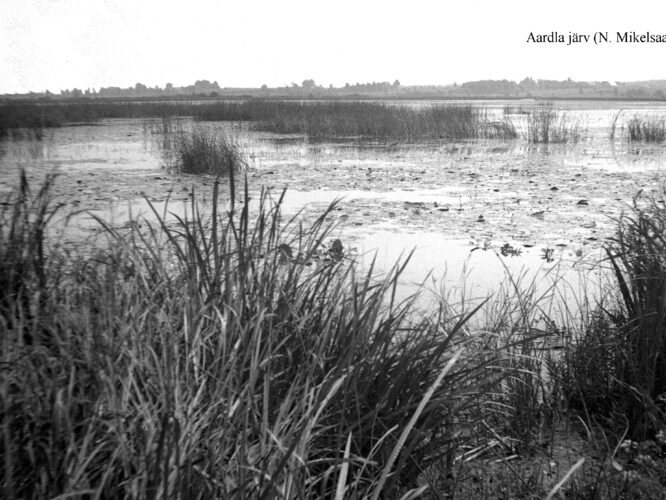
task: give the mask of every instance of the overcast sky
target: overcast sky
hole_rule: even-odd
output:
[[[623,81],[666,78],[666,44],[527,44],[529,34],[557,31],[568,39],[569,32],[592,34],[597,31],[609,32],[613,40],[618,30],[666,34],[666,8],[660,1],[508,0],[429,1],[289,0],[0,0],[0,93],[117,86],[128,87],[140,82],[149,86],[188,85],[200,78],[218,82],[221,87],[282,86],[312,78],[321,85],[398,80],[403,84],[445,84],[483,79],[558,79]]]

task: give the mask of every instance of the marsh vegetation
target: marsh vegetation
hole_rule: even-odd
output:
[[[189,133],[181,131],[176,132],[174,136],[167,140],[171,143],[169,148],[165,150],[165,154],[168,168],[180,173],[195,174],[222,175],[226,176],[231,172],[238,173],[247,168],[247,163],[239,147],[232,137],[222,134],[215,134],[202,128],[198,128]],[[167,131],[164,137],[169,137],[173,132]]]
[[[621,128],[621,134],[625,137],[628,142],[659,143],[663,143],[666,139],[666,118],[662,115],[652,113],[648,114],[640,114],[636,113],[626,121],[626,122]],[[621,109],[613,115],[610,130],[610,138],[612,142],[615,138],[619,120],[625,109]]]
[[[143,118],[190,116],[199,121],[215,121],[250,122],[251,129],[284,134],[304,134],[312,138],[335,137],[378,139],[397,139],[409,141],[435,139],[466,139],[487,138],[512,139],[518,135],[510,121],[500,120],[489,121],[482,109],[469,105],[439,105],[420,108],[372,102],[325,102],[315,103],[250,100],[243,102],[223,102],[199,104],[141,103],[33,104],[5,104],[0,107],[0,135],[7,136],[18,130],[32,130],[62,126],[69,123],[89,122],[105,118]]]
[[[659,116],[635,116],[626,124],[628,141],[649,142],[653,142],[660,143],[666,141],[666,118]]]
[[[586,131],[584,126],[580,119],[571,119],[567,113],[548,108],[532,110],[527,116],[527,138],[528,142],[536,144],[547,144],[551,143],[556,144],[576,143],[586,138]]]
[[[574,119],[562,126],[558,118],[536,117],[535,126],[547,123],[548,148],[513,149],[527,127],[515,126],[518,140],[488,131],[496,123],[512,123],[481,107],[470,113],[462,107],[409,111],[331,103],[329,120],[315,104],[290,103],[272,115],[266,102],[231,106],[246,130],[262,122],[248,117],[253,105],[269,122],[280,115],[293,135],[261,132],[271,139],[284,139],[270,155],[258,148],[248,150],[210,115],[179,123],[167,112],[150,121],[114,123],[111,152],[127,155],[135,135],[158,142],[159,162],[168,151],[173,169],[128,170],[128,192],[180,182],[163,203],[144,200],[151,212],[124,225],[93,213],[94,230],[75,240],[57,237],[75,198],[100,196],[90,183],[104,174],[97,159],[108,150],[93,151],[93,162],[68,171],[70,157],[61,157],[50,139],[34,139],[61,168],[61,179],[48,176],[43,184],[26,180],[44,165],[19,156],[18,167],[29,165],[0,207],[0,403],[3,443],[0,486],[6,498],[54,496],[232,498],[441,498],[445,496],[464,498],[661,498],[665,467],[664,268],[666,215],[658,193],[640,197],[613,221],[612,239],[596,243],[607,252],[603,263],[612,285],[591,299],[585,295],[559,309],[554,302],[568,293],[562,280],[546,285],[508,272],[493,295],[476,300],[433,291],[426,285],[404,287],[411,266],[429,264],[408,253],[390,265],[361,257],[339,227],[348,221],[369,232],[368,201],[379,180],[391,185],[379,212],[412,228],[429,219],[441,234],[466,217],[465,235],[475,234],[474,255],[492,255],[494,246],[476,235],[499,230],[511,214],[510,232],[533,223],[535,233],[549,232],[549,196],[560,213],[587,214],[595,205],[583,195],[602,175],[565,169],[568,151],[576,146]],[[368,195],[361,204],[312,205],[305,214],[289,209],[289,192],[265,191],[252,182],[278,185],[312,178],[321,198],[326,179]],[[554,244],[535,248],[527,238],[495,246],[501,265],[544,253],[554,267],[564,252]],[[340,151],[316,137],[368,137],[371,146]],[[413,187],[445,177],[445,183],[462,183],[462,191],[415,191]],[[91,145],[73,130],[64,142],[68,154]],[[580,239],[593,245],[601,237],[595,219]],[[518,163],[515,158],[540,154],[554,164]],[[424,150],[417,137],[444,144]],[[501,218],[479,199],[491,196]],[[406,178],[414,180],[402,192],[394,189]],[[541,193],[523,190],[537,183],[545,184]],[[175,209],[176,200],[188,199],[187,210]],[[608,143],[608,120],[598,134]],[[394,233],[383,245],[398,247]]]
[[[605,467],[615,462],[624,438],[659,441],[664,431],[663,395],[664,285],[663,208],[651,203],[620,220],[615,241],[609,248],[622,299],[588,312],[583,325],[558,325],[550,318],[544,325],[541,299],[517,282],[486,309],[479,328],[480,306],[470,309],[441,300],[436,310],[420,310],[416,295],[397,301],[398,279],[409,258],[382,276],[351,261],[338,241],[330,242],[329,209],[308,229],[281,218],[280,205],[263,196],[254,214],[246,197],[239,212],[221,208],[217,186],[208,212],[202,212],[193,195],[190,218],[168,220],[163,214],[123,232],[99,219],[102,231],[91,245],[55,246],[44,236],[58,208],[50,200],[51,176],[34,195],[23,176],[19,192],[5,203],[0,219],[2,357],[3,490],[7,498],[102,493],[104,497],[139,496],[334,498],[389,497],[470,490],[463,473],[481,456],[504,457],[545,444],[551,450],[558,445],[553,429],[575,415],[609,442],[607,457],[592,467],[597,476],[574,476],[565,489],[577,499],[591,488],[612,496],[625,491]],[[502,486],[517,494],[544,495],[550,483],[520,476]],[[564,351],[555,354],[542,348],[554,339],[564,340]],[[491,494],[483,482],[480,497]]]

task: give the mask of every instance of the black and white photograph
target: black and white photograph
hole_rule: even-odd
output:
[[[303,0],[3,0],[0,11],[0,497],[8,499],[576,499],[666,499],[666,8],[656,1],[369,1],[307,2]]]

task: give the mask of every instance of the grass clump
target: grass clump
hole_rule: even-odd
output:
[[[580,120],[571,120],[566,113],[561,113],[553,109],[545,108],[531,111],[527,116],[527,136],[528,142],[535,144],[564,143],[577,143],[586,138],[586,130]]]
[[[618,221],[618,229],[606,251],[621,297],[616,305],[604,308],[594,315],[578,340],[566,351],[564,380],[569,403],[574,409],[603,419],[609,427],[616,431],[627,430],[632,439],[651,439],[666,427],[666,209],[654,199],[642,205],[637,198],[631,213],[623,215]]]
[[[639,142],[660,143],[666,141],[666,121],[663,117],[650,115],[648,116],[640,116],[636,115],[629,120],[626,124],[627,136],[627,140],[631,142]]]
[[[17,195],[10,194],[0,209],[0,315],[5,321],[0,326],[12,326],[11,318],[21,320],[38,314],[46,284],[46,259],[45,230],[58,209],[50,207],[49,191],[54,181],[54,175],[48,175],[39,191],[33,195],[30,191],[27,179],[22,171]],[[37,331],[34,329],[23,331],[24,340],[30,342]]]
[[[46,189],[37,204],[15,203],[3,214],[0,250],[20,261],[28,259],[27,271],[12,275],[10,292],[4,292],[0,320],[2,367],[0,402],[3,448],[0,454],[0,488],[6,498],[54,496],[233,498],[381,498],[423,493],[429,485],[416,486],[423,469],[447,456],[451,460],[481,417],[482,395],[496,387],[502,374],[492,366],[493,351],[477,358],[460,355],[471,342],[461,334],[469,314],[454,315],[443,308],[425,316],[416,309],[416,295],[398,303],[394,298],[402,264],[381,278],[371,268],[362,273],[344,258],[327,258],[322,249],[331,232],[325,214],[308,229],[282,222],[279,207],[263,194],[252,217],[247,186],[242,210],[221,211],[216,183],[210,213],[204,216],[193,199],[190,217],[167,220],[155,212],[156,222],[143,221],[141,228],[125,234],[100,220],[106,240],[90,248],[49,246],[33,266],[30,255],[50,214]],[[20,196],[29,199],[25,183]]]
[[[170,146],[166,151],[168,166],[179,173],[220,175],[227,175],[231,172],[238,172],[248,167],[247,162],[238,145],[231,137],[223,134],[217,134],[203,128],[197,128],[191,132],[178,132],[171,141],[163,141]]]

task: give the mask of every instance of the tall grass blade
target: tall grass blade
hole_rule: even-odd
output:
[[[392,467],[407,439],[407,437],[412,430],[418,419],[436,390],[444,378],[453,367],[462,353],[462,350],[455,352],[423,397],[417,408],[409,421],[403,430],[395,446],[394,447],[388,460],[384,467],[379,480],[375,488],[372,496],[372,500],[377,500],[385,484]]]

